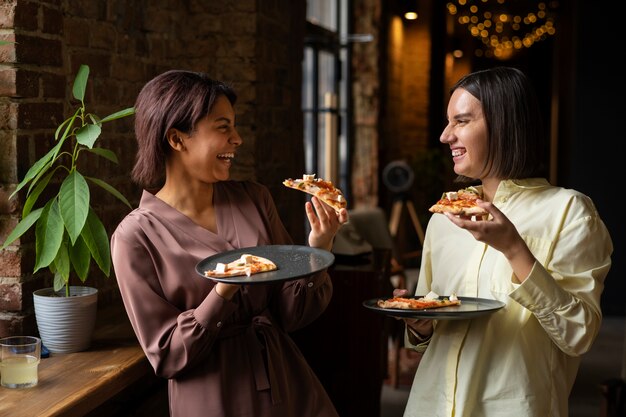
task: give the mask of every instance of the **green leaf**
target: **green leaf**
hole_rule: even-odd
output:
[[[67,244],[67,239],[63,239],[53,263],[54,268],[55,275],[58,274],[62,277],[65,283],[69,282],[70,274],[70,263]]]
[[[97,178],[91,177],[86,177],[86,178],[112,194],[124,203],[130,208],[132,209],[131,205],[125,197],[117,190],[113,187],[107,183]]]
[[[57,292],[61,290],[65,285],[67,289],[70,286],[66,286],[66,282],[64,278],[60,273],[56,272],[55,272],[53,284],[54,291]],[[65,295],[69,296],[69,293]]]
[[[49,166],[45,169],[39,172],[35,178],[32,181],[29,187],[27,192],[27,196],[31,194],[36,186],[39,182],[41,178],[45,175],[52,166],[54,166],[55,161],[50,161],[50,166]],[[52,175],[59,169],[65,169],[67,172],[67,168],[61,165],[57,165],[52,171]]]
[[[52,171],[42,179],[38,181],[36,187],[30,192],[28,197],[24,205],[22,212],[22,218],[25,218],[30,212],[32,208],[35,204],[39,196],[48,184],[51,178],[55,171]]]
[[[88,124],[83,126],[77,130],[76,135],[77,142],[89,148],[92,148],[95,142],[101,134],[101,130],[100,126],[92,124]]]
[[[89,149],[84,149],[90,152],[96,154],[105,158],[117,164],[118,164],[118,160],[116,155],[113,151],[103,148],[97,147],[96,147]]]
[[[89,75],[89,67],[83,64],[79,68],[73,86],[73,96],[82,102],[84,101],[85,94],[86,90],[86,86]]]
[[[105,227],[92,209],[90,209],[86,224],[82,231],[81,236],[89,249],[93,258],[96,262],[100,269],[104,272],[106,276],[109,276],[111,264],[109,240]]]
[[[63,222],[59,213],[59,208],[57,200],[53,199],[48,202],[44,207],[40,218],[36,225],[36,258],[34,272],[38,271],[41,268],[49,266],[54,260],[61,245],[64,232],[63,227]]]
[[[27,231],[31,228],[34,223],[39,219],[43,211],[43,208],[38,208],[40,209],[35,210],[30,213],[20,221],[6,239],[0,250],[4,249],[10,244],[20,237]]]
[[[9,198],[11,198],[30,181],[37,176],[41,172],[45,172],[51,165],[50,161],[52,160],[55,153],[59,144],[49,151],[41,158],[27,171],[26,175],[22,181],[18,185]]]
[[[67,136],[71,129],[74,121],[78,115],[81,109],[77,109],[73,116],[67,119],[58,126],[55,132],[55,141],[59,139],[59,134],[63,128],[65,126],[65,130],[63,134],[63,139]]]
[[[69,247],[69,256],[72,265],[78,276],[83,283],[86,281],[88,274],[90,265],[91,257],[90,251],[84,240],[79,236],[75,244]]]
[[[129,116],[135,114],[135,110],[134,107],[130,107],[123,110],[118,111],[108,116],[104,117],[101,121],[101,123],[109,122],[110,121]]]
[[[82,175],[76,171],[72,171],[63,182],[60,188],[59,195],[59,203],[60,213],[71,240],[72,244],[75,244],[76,240],[81,233],[89,211],[90,193],[88,185],[86,181]]]
[[[92,124],[101,126],[101,122],[100,118],[97,115],[90,113],[86,115],[92,122]]]

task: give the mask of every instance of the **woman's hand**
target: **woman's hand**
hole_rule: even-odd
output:
[[[230,284],[218,282],[215,287],[216,293],[221,297],[227,300],[231,300],[232,298],[239,289],[241,285]]]
[[[316,197],[312,197],[310,202],[305,203],[305,209],[307,217],[311,226],[311,231],[308,240],[310,246],[331,251],[334,237],[341,225],[348,221],[348,212],[344,207],[338,214],[333,208],[317,199]]]
[[[519,281],[523,282],[532,269],[535,259],[527,245],[518,232],[513,224],[496,206],[489,202],[477,200],[477,204],[489,212],[491,216],[489,220],[472,221],[471,219],[461,217],[446,213],[445,214],[450,220],[459,227],[468,231],[475,239],[488,245],[501,252],[509,261]]]

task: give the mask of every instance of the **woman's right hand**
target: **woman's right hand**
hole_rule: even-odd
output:
[[[215,287],[216,293],[221,297],[227,300],[231,300],[232,298],[239,289],[241,285],[230,284],[218,282]]]

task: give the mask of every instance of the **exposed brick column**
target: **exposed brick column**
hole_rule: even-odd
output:
[[[0,16],[0,39],[13,40],[17,43],[0,47],[0,152],[2,159],[0,166],[0,238],[2,242],[19,221],[22,201],[18,199],[7,200],[32,163],[45,154],[49,149],[52,126],[62,119],[65,94],[65,78],[57,75],[63,71],[61,55],[62,45],[60,36],[61,14],[57,6],[48,3],[13,1],[2,2]],[[33,289],[47,285],[43,281],[50,278],[44,273],[32,276],[34,261],[34,234],[32,230],[0,254],[0,336],[15,334],[35,334],[32,294]]]
[[[353,48],[352,67],[353,79],[354,125],[354,145],[352,174],[353,208],[364,207],[374,207],[378,205],[379,175],[379,169],[378,156],[381,138],[379,138],[380,96],[380,47],[381,3],[376,0],[365,0],[357,3],[355,13],[354,32],[374,35],[374,41],[367,43],[356,43]]]

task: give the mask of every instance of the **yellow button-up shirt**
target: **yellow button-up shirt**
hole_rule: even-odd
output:
[[[576,377],[581,355],[589,350],[599,330],[601,319],[600,296],[611,264],[612,244],[609,234],[591,200],[577,191],[552,186],[544,179],[505,180],[500,183],[493,202],[514,224],[537,260],[527,279],[521,284],[514,278],[511,266],[500,252],[474,239],[470,233],[456,226],[443,215],[433,214],[427,227],[416,294],[423,295],[432,290],[438,294],[495,299],[505,303],[505,307],[491,314],[467,320],[437,320],[432,338],[427,346],[413,346],[405,336],[406,347],[425,351],[417,370],[404,417],[479,417],[483,416],[504,417],[568,417],[568,397]]]

